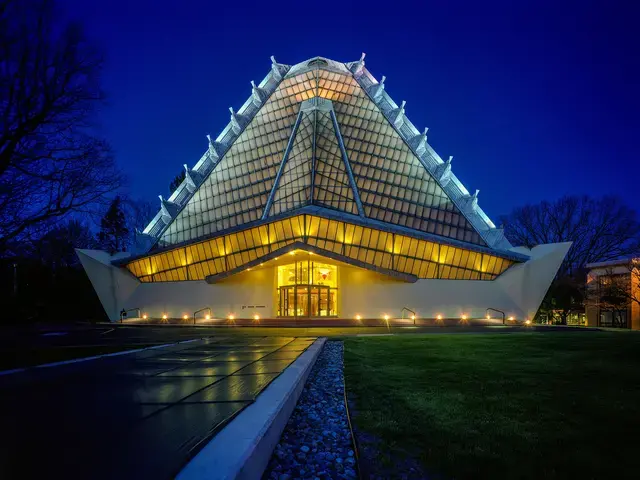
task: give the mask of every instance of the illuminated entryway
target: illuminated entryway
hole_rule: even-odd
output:
[[[278,266],[278,316],[285,317],[322,317],[337,316],[337,266],[308,259],[285,265]]]

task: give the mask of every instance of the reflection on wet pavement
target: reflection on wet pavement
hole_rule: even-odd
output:
[[[0,478],[130,478],[172,478],[198,449],[236,414],[255,399],[264,388],[297,358],[316,339],[288,337],[210,337],[205,339],[79,364],[62,375],[63,366],[44,370],[32,378],[0,378],[0,430],[6,440],[0,452]]]

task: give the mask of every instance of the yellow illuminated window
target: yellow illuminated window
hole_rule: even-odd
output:
[[[511,266],[514,262],[497,256],[413,238],[406,235],[399,235],[311,215],[299,215],[275,221],[265,225],[226,235],[185,247],[181,247],[132,261],[125,267],[143,282],[203,280],[209,276],[240,268],[272,252],[298,241],[305,241],[311,245],[375,267],[393,270],[425,278],[476,280],[491,280]],[[306,283],[315,283],[319,281],[314,268],[299,271],[300,278],[305,278]],[[281,285],[287,284],[282,275],[279,270],[278,277]]]

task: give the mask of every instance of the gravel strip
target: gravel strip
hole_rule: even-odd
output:
[[[357,479],[354,454],[344,401],[343,352],[343,342],[332,341],[326,343],[314,366],[296,406],[276,447],[262,479],[290,480],[297,479]]]

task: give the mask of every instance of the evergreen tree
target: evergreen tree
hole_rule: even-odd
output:
[[[117,252],[126,250],[129,231],[125,217],[121,199],[119,196],[116,196],[101,221],[101,229],[98,235],[98,240],[104,249],[108,251],[112,254]]]
[[[178,188],[185,178],[186,174],[185,171],[183,171],[175,177],[174,178],[170,184],[169,189],[171,194]]]

